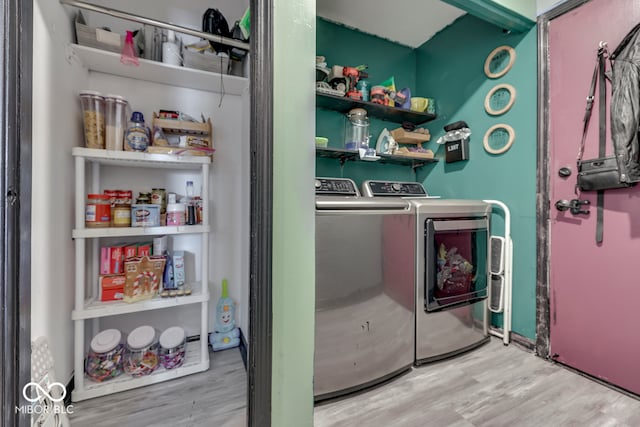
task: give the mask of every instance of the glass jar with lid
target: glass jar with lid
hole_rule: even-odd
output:
[[[122,339],[122,335],[120,331],[116,329],[108,329],[101,332],[94,337],[91,342],[85,365],[85,373],[91,379],[97,382],[102,382],[118,376],[123,372],[123,363],[125,348]]]
[[[85,226],[89,228],[94,228],[109,227],[111,222],[111,203],[110,196],[105,194],[88,194],[85,207]]]
[[[167,369],[173,369],[182,366],[185,360],[186,350],[186,334],[184,329],[176,326],[166,329],[160,336],[159,342],[160,344],[160,362],[163,367]]]
[[[158,339],[156,330],[153,327],[145,325],[135,329],[128,335],[124,363],[124,369],[126,373],[134,377],[138,377],[148,375],[155,371],[159,364],[158,355]]]

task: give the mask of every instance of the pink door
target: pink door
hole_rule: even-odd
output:
[[[549,118],[551,227],[550,232],[550,353],[556,360],[640,395],[640,187],[605,192],[604,241],[600,246],[595,243],[596,215],[596,193],[583,193],[579,198],[591,201],[589,216],[557,211],[553,204],[559,199],[575,199],[576,159],[582,131],[582,120],[599,42],[606,41],[611,52],[640,19],[640,3],[636,0],[594,0],[549,21]],[[597,94],[585,151],[585,159],[598,157],[598,110]],[[567,178],[560,177],[558,171],[564,167],[571,168],[572,174]],[[607,138],[607,155],[612,153],[611,139]]]

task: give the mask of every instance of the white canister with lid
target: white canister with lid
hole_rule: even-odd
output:
[[[123,366],[124,346],[122,343],[122,335],[120,331],[116,329],[107,329],[97,334],[92,340],[90,344],[90,350],[88,354],[85,366],[85,371],[88,377],[96,381],[101,382],[117,376],[122,373]]]
[[[158,366],[158,348],[156,331],[153,327],[145,325],[134,329],[129,335],[127,339],[127,346],[125,358],[125,372],[135,377],[151,374]]]
[[[167,203],[166,224],[168,226],[178,226],[185,225],[185,203]]]
[[[160,344],[160,363],[167,369],[173,369],[179,367],[184,363],[186,351],[186,333],[183,328],[175,326],[169,328],[162,333],[159,340]]]

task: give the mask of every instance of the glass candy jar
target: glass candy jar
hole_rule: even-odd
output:
[[[160,362],[163,367],[167,369],[173,369],[179,367],[184,363],[186,351],[186,334],[184,329],[180,327],[170,327],[161,334],[159,339],[160,345]]]
[[[85,365],[85,372],[89,378],[98,382],[102,382],[118,376],[123,372],[123,360],[125,348],[122,342],[122,333],[116,329],[108,329],[101,332],[94,337],[91,342]]]
[[[138,377],[148,375],[155,371],[159,364],[158,355],[158,345],[157,334],[154,328],[150,326],[140,326],[132,331],[128,336],[124,362],[124,369],[126,373],[134,377]]]

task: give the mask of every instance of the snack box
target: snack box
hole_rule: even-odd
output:
[[[103,275],[124,274],[124,263],[125,255],[124,246],[120,245],[105,247],[101,247],[100,262],[100,274]]]
[[[155,227],[160,226],[160,215],[161,206],[152,204],[133,204],[131,212],[131,227]]]
[[[174,251],[172,259],[173,263],[173,274],[175,287],[183,286],[185,283],[184,255],[184,251]]]
[[[99,276],[99,283],[100,301],[115,301],[122,300],[124,296],[124,290],[126,279],[126,275],[111,275],[107,276]]]

